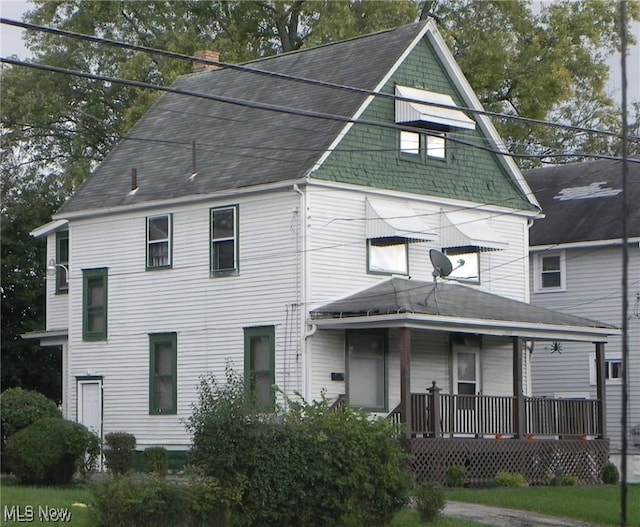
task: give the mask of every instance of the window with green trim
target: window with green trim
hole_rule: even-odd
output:
[[[347,394],[350,406],[373,411],[387,411],[387,383],[386,360],[387,334],[383,331],[348,331],[346,335],[347,383]]]
[[[166,214],[147,218],[147,252],[146,269],[170,268],[172,264],[172,218],[171,214]]]
[[[270,326],[245,328],[244,333],[245,367],[245,380],[247,393],[260,408],[267,409],[273,409],[275,402],[275,392],[273,387],[275,383],[275,326]]]
[[[150,352],[150,373],[149,410],[150,414],[177,414],[177,333],[171,333],[149,334]]]
[[[83,270],[83,339],[90,341],[107,340],[107,300],[108,296],[107,287],[107,268],[99,268],[97,269],[87,269]]]
[[[210,226],[211,235],[210,256],[210,268],[212,276],[213,275],[238,273],[238,205],[211,209]]]
[[[69,263],[69,231],[58,231],[56,235],[56,294],[67,294],[69,285],[68,283]]]

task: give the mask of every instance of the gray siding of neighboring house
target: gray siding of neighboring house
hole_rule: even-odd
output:
[[[566,273],[566,291],[556,292],[535,292],[532,279],[531,303],[576,315],[594,319],[621,327],[622,321],[621,287],[622,279],[622,252],[620,247],[590,247],[565,249]],[[585,343],[562,343],[561,351],[553,351],[551,343],[537,342],[532,357],[533,379],[532,387],[534,396],[583,396],[596,397],[596,386],[589,364],[593,359],[593,346]],[[628,334],[629,350],[629,422],[632,427],[640,425],[640,320],[632,315],[640,286],[640,249],[638,243],[629,244],[629,330]],[[611,380],[606,383],[607,397],[607,426],[612,452],[620,451],[621,443],[621,385],[619,381]],[[606,358],[620,358],[622,349],[622,340],[620,336],[612,336],[605,345]],[[531,262],[532,276],[536,271],[536,259],[540,253],[531,247]],[[556,249],[545,251],[544,255],[561,250],[561,245]]]

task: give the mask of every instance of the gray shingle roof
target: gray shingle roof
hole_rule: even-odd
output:
[[[255,109],[166,92],[132,130],[128,139],[122,140],[80,187],[59,212],[66,213],[132,204],[283,181],[304,177],[343,127],[343,123]],[[346,41],[251,62],[249,67],[373,90],[423,28],[423,22]],[[365,95],[225,69],[183,76],[174,84],[173,88],[351,117],[365,99]],[[130,172],[133,167],[137,168],[139,190],[132,196]],[[189,181],[192,170],[192,144],[195,140],[197,177]]]
[[[541,205],[546,218],[536,220],[530,231],[530,242],[531,246],[574,242],[618,239],[622,237],[621,222],[622,200],[622,163],[617,161],[600,160],[595,161],[553,166],[529,171],[524,173],[525,178]],[[640,237],[640,163],[629,163],[627,194],[627,200],[630,206],[630,215],[628,219],[629,237]]]
[[[467,319],[512,322],[531,324],[599,328],[615,328],[608,324],[547,309],[482,291],[474,288],[448,282],[438,282],[436,292],[434,283],[394,277],[350,296],[317,308],[311,312],[312,318],[335,318],[410,313]]]

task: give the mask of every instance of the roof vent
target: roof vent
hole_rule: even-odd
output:
[[[192,69],[194,73],[214,70],[219,69],[219,65],[202,62],[203,61],[210,61],[219,62],[220,58],[220,53],[216,51],[210,50],[199,50],[194,53],[195,59],[193,63]],[[201,60],[196,60],[198,59],[203,59]]]

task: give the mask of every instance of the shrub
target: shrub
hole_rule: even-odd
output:
[[[577,486],[579,483],[579,478],[576,476],[566,476],[562,478],[562,485],[565,486]]]
[[[460,487],[464,486],[466,478],[466,470],[465,466],[459,465],[454,465],[449,467],[448,468],[446,474],[446,485],[450,487]]]
[[[134,465],[134,449],[136,445],[136,439],[134,435],[124,432],[113,432],[105,435],[105,442],[109,448],[104,453],[107,466],[109,470],[116,474],[124,474],[132,470]]]
[[[53,417],[42,419],[14,434],[7,441],[6,450],[9,466],[13,472],[22,483],[39,484],[65,484],[70,482],[75,472],[83,463],[88,450],[94,455],[98,455],[92,450],[99,444],[91,432],[81,424]]]
[[[506,487],[520,487],[525,486],[526,482],[524,478],[521,474],[515,473],[511,473],[502,471],[497,473],[495,478],[495,482],[497,486]]]
[[[611,462],[609,462],[604,468],[602,472],[602,479],[603,483],[608,484],[612,484],[614,485],[618,483],[620,475],[619,476],[619,471],[616,465]]]
[[[168,471],[168,453],[166,449],[162,447],[151,447],[144,450],[142,454],[144,469],[146,473],[155,474],[162,476],[166,475]]]
[[[200,397],[187,426],[193,437],[190,463],[241,498],[232,511],[232,524],[236,527],[265,526],[279,527],[283,526],[328,527],[339,525],[384,525],[408,500],[410,477],[406,467],[407,459],[396,437],[392,423],[386,419],[372,420],[367,413],[347,408],[331,412],[326,399],[310,404],[303,401],[286,400],[288,411],[278,408],[270,415],[262,414],[246,400],[243,380],[228,368],[226,383],[220,386],[213,380],[202,379]]]
[[[201,480],[184,484],[171,483],[156,477],[140,479],[129,476],[119,476],[110,482],[93,486],[93,500],[91,512],[95,524],[99,527],[117,526],[122,527],[155,527],[159,525],[170,527],[184,527],[199,526],[223,527],[227,525],[226,502],[226,494],[211,480]]]
[[[445,505],[445,497],[443,491],[438,487],[431,485],[419,485],[414,491],[414,495],[416,503],[416,508],[421,521],[427,523],[435,522],[440,517]]]
[[[0,396],[0,412],[2,435],[3,441],[13,434],[31,425],[41,419],[49,417],[55,417],[62,418],[61,414],[55,403],[40,393],[35,391],[25,390],[21,388],[12,388],[4,391]]]

